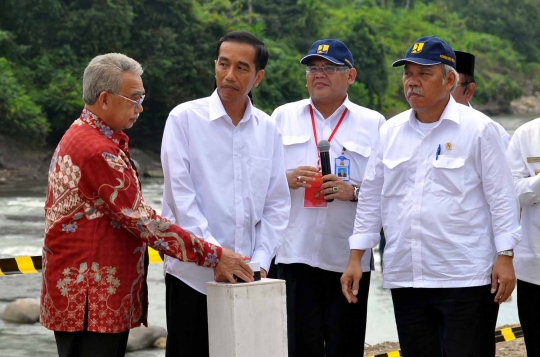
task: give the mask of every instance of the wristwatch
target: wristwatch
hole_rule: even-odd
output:
[[[357,202],[358,200],[358,196],[360,187],[356,185],[352,185],[354,189],[353,193],[354,197],[352,201],[351,199],[351,202]]]
[[[514,256],[514,252],[511,250],[506,250],[498,252],[498,256],[508,256],[513,258]]]

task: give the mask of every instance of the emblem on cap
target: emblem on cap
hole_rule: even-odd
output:
[[[412,49],[411,52],[413,54],[417,53],[421,53],[424,46],[424,43],[422,42],[418,43],[416,43],[414,44]]]
[[[317,51],[318,54],[327,54],[329,49],[329,45],[323,44],[325,45],[319,45]]]

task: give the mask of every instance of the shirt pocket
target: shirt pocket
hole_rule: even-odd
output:
[[[404,196],[407,191],[407,186],[408,176],[407,171],[409,164],[410,158],[401,158],[397,159],[383,159],[382,161],[384,165],[384,181],[382,191],[382,196],[386,197],[399,196]]]
[[[437,160],[433,160],[432,165],[433,166],[432,173],[432,192],[434,196],[460,195],[463,193],[465,180],[465,158],[440,155]]]
[[[371,153],[371,146],[363,146],[351,141],[343,142],[343,146],[346,148],[345,156],[350,159],[350,178],[357,183],[361,183],[364,177],[365,170]]]
[[[293,170],[300,166],[306,166],[310,163],[306,161],[307,153],[309,147],[310,135],[283,135],[283,142],[285,149],[284,158],[285,166],[288,171]],[[313,158],[317,154],[316,149],[312,147],[313,153]]]

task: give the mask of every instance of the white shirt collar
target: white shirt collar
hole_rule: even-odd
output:
[[[356,114],[359,114],[357,109],[358,109],[349,99],[347,93],[347,95],[341,106],[337,108],[335,112],[331,114],[333,114],[338,111],[343,110],[343,107],[347,108],[350,111]],[[311,97],[307,100],[306,100],[304,105],[299,107],[299,111],[310,105],[314,107],[315,109],[315,106],[311,98]]]
[[[445,108],[439,119],[439,121],[445,120],[449,120],[454,122],[459,125],[460,124],[460,120],[458,103],[457,103],[450,94],[450,99]],[[404,122],[408,120],[410,124],[413,128],[417,128],[417,120],[414,109],[409,109],[409,115],[404,115],[399,121]]]
[[[224,117],[228,115],[219,96],[217,89],[210,95],[210,106],[208,120],[211,121]],[[253,116],[255,119],[258,126],[259,123],[259,118],[257,117],[252,109],[253,107],[250,99],[246,96],[246,101],[247,103],[243,118],[240,122],[244,122],[249,120]]]

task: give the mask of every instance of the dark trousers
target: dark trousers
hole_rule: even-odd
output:
[[[302,264],[278,264],[278,276],[286,281],[288,340],[289,357],[342,357],[363,356],[365,336],[368,297],[371,272],[367,272],[362,275],[358,297],[359,301],[355,304],[349,304],[342,294],[340,280],[342,273],[328,271]]]
[[[208,329],[207,298],[205,294],[200,293],[172,275],[166,274],[165,278],[166,288],[166,310],[167,330],[166,357],[209,357],[209,352]]]
[[[59,357],[93,357],[97,356],[104,357],[122,357],[125,355],[129,332],[129,330],[119,333],[100,333],[84,331],[74,332],[64,332],[54,331]]]
[[[523,330],[525,343],[528,356],[540,356],[540,285],[529,283],[521,280],[517,280],[517,301],[518,313],[522,329]]]
[[[392,289],[392,296],[398,333],[402,356],[407,357],[495,357],[495,342],[494,333],[496,321],[495,308],[498,312],[498,305],[493,300],[495,296],[490,293],[491,285],[486,286],[459,288],[402,288]]]

